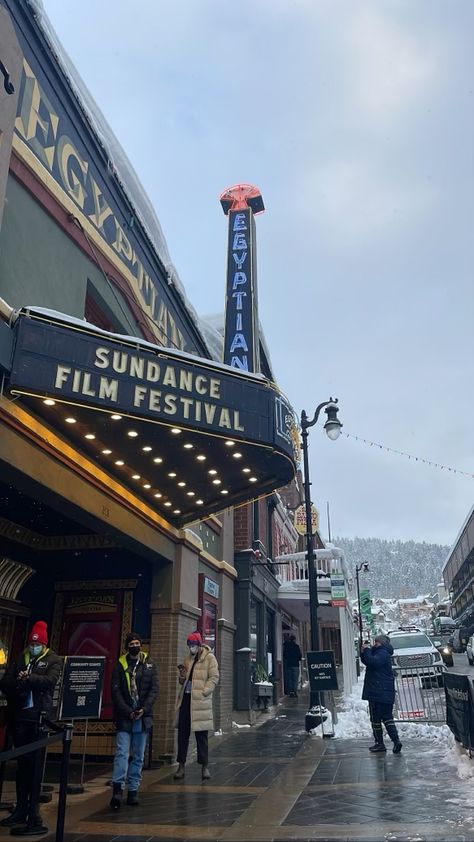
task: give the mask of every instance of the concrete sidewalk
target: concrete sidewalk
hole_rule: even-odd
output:
[[[146,773],[139,807],[123,807],[119,813],[112,814],[107,807],[110,794],[105,779],[96,780],[83,796],[69,796],[66,824],[68,842],[164,842],[182,840],[221,840],[225,842],[285,840],[345,840],[398,842],[402,840],[460,842],[474,841],[474,785],[456,777],[456,769],[438,757],[429,739],[405,742],[401,755],[371,755],[368,751],[369,739],[323,739],[305,734],[303,722],[308,700],[303,695],[301,700],[287,699],[275,718],[269,719],[258,728],[246,729],[213,740],[210,758],[211,780],[202,784],[199,768],[194,761],[188,764],[184,782],[173,781],[174,766]],[[54,825],[54,806],[47,804],[42,813],[51,830]],[[0,838],[12,838],[4,831],[0,831]],[[55,839],[52,833],[44,839]]]

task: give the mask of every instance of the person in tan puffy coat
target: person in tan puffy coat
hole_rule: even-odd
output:
[[[195,733],[197,748],[197,761],[202,767],[202,780],[210,779],[208,764],[208,731],[214,729],[212,695],[219,680],[218,662],[208,646],[203,644],[200,632],[193,632],[187,638],[188,653],[178,667],[180,688],[177,700],[175,726],[178,730],[178,751],[177,755],[178,769],[173,777],[178,780],[184,778],[186,760],[191,730]]]

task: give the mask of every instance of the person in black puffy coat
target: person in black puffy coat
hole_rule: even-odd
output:
[[[37,621],[30,630],[27,647],[17,658],[9,661],[6,672],[0,682],[0,691],[4,693],[7,701],[7,714],[14,747],[18,748],[36,742],[42,735],[40,731],[40,721],[43,713],[49,719],[53,711],[53,693],[62,671],[62,659],[48,648],[48,629],[45,621]],[[4,827],[11,827],[13,835],[42,835],[48,831],[41,818],[39,804],[45,749],[41,748],[22,755],[17,758],[16,789],[16,805],[12,814],[1,820],[0,825]],[[14,825],[26,825],[21,828]]]
[[[375,753],[386,751],[383,736],[382,722],[393,744],[393,753],[397,754],[401,751],[402,745],[393,718],[393,706],[395,699],[395,685],[392,664],[393,649],[388,636],[381,634],[376,637],[372,647],[368,644],[363,644],[361,651],[361,659],[366,668],[362,698],[369,701],[369,712],[375,743],[369,750]]]

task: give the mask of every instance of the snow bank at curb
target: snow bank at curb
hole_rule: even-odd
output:
[[[337,721],[335,725],[335,736],[340,739],[365,738],[373,738],[368,711],[368,702],[361,698],[363,682],[359,682],[351,695],[343,699],[337,713]],[[429,741],[434,749],[438,754],[444,750],[444,755],[439,755],[447,758],[448,754],[453,751],[455,744],[454,736],[446,725],[432,725],[425,723],[396,723],[402,741],[421,740]]]

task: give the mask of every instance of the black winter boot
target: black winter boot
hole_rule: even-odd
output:
[[[375,744],[368,749],[373,753],[380,752],[385,752],[386,750],[383,739],[383,732],[381,723],[377,722],[372,722],[372,728]]]
[[[138,791],[136,790],[128,790],[127,799],[127,805],[134,806],[138,805],[139,803],[138,795]]]
[[[398,732],[395,724],[392,720],[384,723],[388,734],[393,743],[393,753],[396,754],[400,753],[402,748],[402,744],[399,738]]]
[[[27,820],[27,813],[26,809],[23,809],[18,805],[12,813],[4,819],[0,821],[0,826],[5,827],[11,827],[18,824],[25,824]]]
[[[49,832],[47,826],[43,824],[41,817],[35,817],[34,820],[30,821],[25,825],[13,827],[9,834],[14,836],[25,837],[41,836],[45,835]]]
[[[110,801],[110,806],[112,810],[117,811],[119,810],[122,804],[122,787],[120,783],[113,782],[113,793],[112,797]]]

